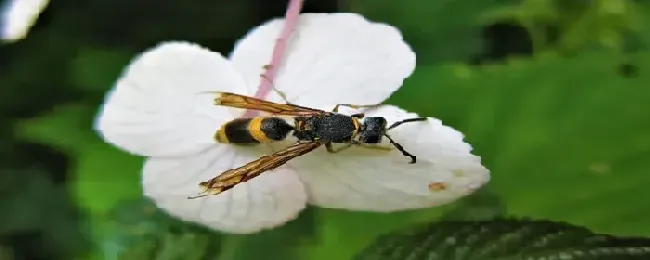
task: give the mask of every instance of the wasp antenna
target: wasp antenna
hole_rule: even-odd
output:
[[[405,123],[423,121],[428,120],[428,118],[426,117],[420,117],[416,118],[412,118],[399,121],[392,124],[391,126],[386,129],[389,130],[390,130],[401,125]]]
[[[413,164],[416,162],[416,157],[405,150],[402,145],[396,142],[388,135],[384,133],[384,136],[388,138],[390,143],[400,151],[401,151],[404,156],[410,157],[411,161],[408,163]]]

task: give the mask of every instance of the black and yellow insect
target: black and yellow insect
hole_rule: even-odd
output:
[[[255,143],[266,143],[284,140],[294,128],[285,119],[277,117],[255,117],[251,118],[239,118],[228,122],[222,125],[215,138],[218,142],[223,143],[248,144]]]
[[[390,149],[371,145],[381,143],[384,137],[405,156],[411,159],[410,163],[416,163],[416,157],[408,152],[388,135],[387,131],[404,123],[428,120],[423,117],[414,118],[398,121],[387,127],[387,120],[382,117],[365,117],[363,113],[348,116],[338,113],[339,107],[344,106],[354,108],[375,107],[379,105],[362,105],[342,104],[336,105],[331,112],[301,106],[293,104],[279,104],[251,97],[225,92],[213,92],[218,96],[214,99],[216,105],[269,112],[274,116],[266,117],[238,118],[223,124],[215,135],[215,140],[221,143],[250,144],[276,142],[287,139],[291,133],[298,139],[297,143],[283,150],[267,155],[238,168],[225,171],[218,176],[200,184],[205,193],[215,195],[232,188],[239,183],[247,181],[266,171],[280,167],[293,158],[306,154],[323,145],[331,153],[336,153],[355,145],[373,149]],[[348,144],[338,149],[334,149],[332,144]],[[293,120],[292,124],[285,118],[278,116],[290,116]]]

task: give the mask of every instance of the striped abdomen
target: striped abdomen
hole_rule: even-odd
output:
[[[259,143],[265,143],[284,140],[293,129],[293,127],[283,119],[278,117],[256,117],[252,118],[239,118],[228,122],[224,124],[215,136],[216,141],[222,143],[238,143],[242,144]]]

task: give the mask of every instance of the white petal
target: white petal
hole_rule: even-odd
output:
[[[29,29],[36,21],[40,13],[42,12],[49,2],[49,0],[6,0],[5,4],[1,8],[1,19],[0,24],[3,25],[0,37],[4,40],[13,41],[25,38]]]
[[[447,203],[472,192],[490,180],[489,171],[481,165],[480,158],[470,154],[471,146],[463,141],[463,134],[442,124],[440,120],[430,117],[429,120],[404,124],[388,132],[395,141],[402,144],[407,151],[417,156],[417,163],[409,165],[409,159],[396,150],[388,151],[354,147],[336,154],[331,154],[322,149],[289,162],[292,167],[298,171],[310,197],[310,203],[323,207],[386,212],[391,211],[430,207]],[[383,106],[375,111],[368,111],[367,116],[385,116],[390,124],[401,119],[417,117],[415,113],[409,113],[394,106]],[[386,139],[380,146],[391,147]]]
[[[185,221],[192,221],[220,231],[231,233],[252,233],[282,225],[286,222],[296,218],[299,213],[306,205],[307,198],[303,186],[295,172],[286,166],[263,174],[245,183],[239,184],[232,189],[221,194],[192,199],[186,197],[196,195],[201,191],[198,186],[199,182],[207,181],[228,169],[240,166],[259,157],[261,153],[255,151],[256,147],[217,146],[193,156],[182,158],[151,158],[146,161],[143,171],[143,186],[144,194],[154,200],[158,207]]]
[[[301,14],[297,29],[292,36],[274,83],[276,88],[286,93],[289,101],[301,105],[316,107],[331,104],[341,103],[370,104],[381,103],[402,85],[403,80],[411,74],[415,66],[415,54],[403,40],[399,31],[393,27],[368,21],[358,14],[336,13],[338,14]],[[280,33],[284,20],[273,20],[253,30],[237,44],[231,58],[236,67],[246,78],[250,92],[254,92],[259,84],[263,66],[270,62],[273,46]],[[277,95],[273,95],[272,101],[280,101]]]
[[[227,91],[245,94],[246,89],[242,78],[233,69],[230,63],[219,54],[189,43],[171,42],[162,44],[142,54],[133,61],[108,95],[102,110],[98,116],[95,127],[106,141],[132,153],[147,156],[183,156],[200,151],[214,144],[213,136],[222,124],[243,112],[213,104],[214,95],[200,92],[213,91]]]

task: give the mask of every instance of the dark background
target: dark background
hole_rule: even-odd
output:
[[[487,190],[476,195],[496,197],[510,215],[568,221],[601,232],[626,235],[650,235],[650,192],[647,188],[650,183],[650,71],[650,3],[643,1],[582,0],[578,1],[530,0],[406,0],[402,2],[377,0],[306,0],[303,12],[358,12],[373,20],[397,26],[418,54],[418,69],[388,102],[421,114],[441,118],[444,123],[463,131],[494,177]],[[53,0],[24,40],[0,45],[0,171],[0,259],[155,259],[172,259],[178,253],[185,259],[291,259],[346,259],[381,233],[416,222],[431,221],[456,204],[440,208],[392,214],[374,214],[309,208],[299,219],[279,229],[249,236],[220,235],[166,218],[140,198],[139,173],[142,159],[125,154],[101,141],[89,127],[106,92],[132,57],[163,40],[188,40],[225,54],[230,52],[235,41],[252,28],[269,19],[285,15],[286,1],[264,0],[140,0],[89,1]],[[164,253],[172,246],[181,252]]]

